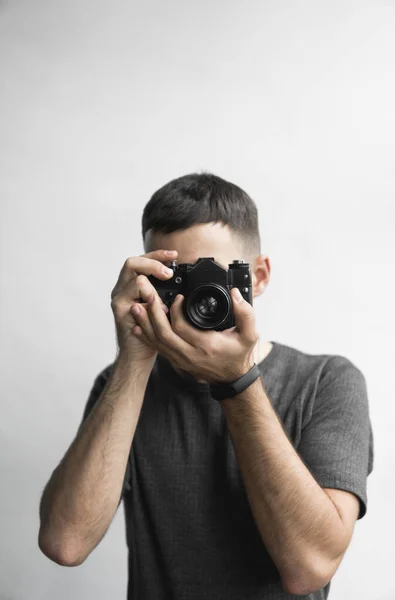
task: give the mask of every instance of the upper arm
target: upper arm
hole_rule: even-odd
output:
[[[319,381],[310,418],[303,426],[298,451],[305,464],[321,488],[339,490],[334,492],[334,499],[339,503],[339,498],[348,498],[344,501],[340,500],[340,510],[350,511],[349,505],[359,508],[357,519],[361,519],[367,512],[367,478],[373,468],[373,435],[369,415],[369,407],[365,377],[348,359],[335,355],[325,365]],[[348,519],[346,526],[350,527]],[[352,494],[351,498],[345,493]]]
[[[346,550],[351,540],[355,524],[359,514],[360,506],[360,501],[357,496],[352,493],[340,489],[330,488],[322,488],[330,498],[336,507],[344,527],[345,536],[344,540],[345,544],[344,552]]]
[[[361,371],[354,366],[352,362],[342,356],[333,356],[326,363],[321,372],[316,390],[311,413],[302,428],[300,442],[297,449],[302,459],[314,478],[330,499],[336,508],[340,519],[331,554],[325,559],[326,581],[330,580],[340,564],[351,541],[356,520],[362,518],[367,512],[367,478],[373,468],[373,435],[370,421],[366,381]]]

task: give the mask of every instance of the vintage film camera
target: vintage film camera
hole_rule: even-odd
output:
[[[252,305],[252,282],[249,264],[241,260],[235,260],[229,265],[229,269],[224,269],[211,257],[198,258],[196,264],[184,263],[177,265],[177,261],[172,261],[169,267],[175,272],[171,280],[163,281],[153,276],[148,277],[158,293],[163,302],[169,309],[178,293],[184,295],[183,309],[186,320],[192,325],[200,329],[221,331],[235,326],[235,322],[232,307],[232,300],[230,293],[231,288],[237,287],[246,301]],[[167,316],[170,318],[170,311]]]

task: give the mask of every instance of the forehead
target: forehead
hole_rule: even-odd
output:
[[[145,238],[145,251],[148,252],[159,249],[172,250],[177,250],[178,254],[177,263],[195,263],[199,257],[213,257],[217,262],[225,267],[235,259],[242,259],[247,260],[247,257],[243,255],[242,241],[232,231],[228,226],[221,223],[210,223],[196,225],[184,230],[167,233],[148,231]]]

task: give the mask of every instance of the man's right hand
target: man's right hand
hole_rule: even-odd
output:
[[[133,306],[140,297],[143,301],[143,306],[151,294],[157,294],[156,290],[149,280],[147,276],[152,275],[163,280],[170,279],[174,272],[169,268],[167,274],[162,270],[167,268],[162,263],[177,259],[177,251],[157,250],[138,257],[129,257],[125,262],[116,284],[111,293],[111,306],[114,316],[119,348],[119,355],[136,363],[153,363],[158,352],[146,344],[142,339],[135,336],[133,332],[136,322],[131,312]],[[166,313],[167,309],[163,303],[163,307]]]

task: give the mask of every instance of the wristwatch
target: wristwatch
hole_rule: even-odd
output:
[[[214,384],[210,385],[210,391],[213,398],[218,401],[233,397],[239,394],[249,387],[261,374],[260,370],[257,364],[254,363],[253,367],[246,373],[236,380],[231,382]]]

